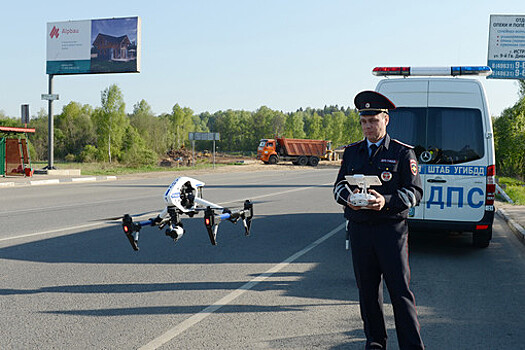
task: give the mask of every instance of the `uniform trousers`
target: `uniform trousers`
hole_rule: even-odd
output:
[[[425,349],[420,336],[414,296],[409,288],[410,272],[408,257],[408,229],[406,220],[388,220],[374,222],[355,222],[349,221],[347,229],[350,237],[354,270],[359,293],[361,315],[367,340],[366,349],[386,349],[387,337],[386,327],[383,312],[383,280],[385,280],[393,308],[397,336],[400,350]]]

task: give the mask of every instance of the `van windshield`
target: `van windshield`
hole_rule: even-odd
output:
[[[459,164],[479,159],[484,156],[484,143],[481,112],[476,109],[431,107],[427,108],[420,108],[400,107],[390,112],[390,119],[387,131],[391,137],[415,147],[416,155],[420,163],[433,164]]]

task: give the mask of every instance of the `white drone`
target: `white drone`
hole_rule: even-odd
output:
[[[219,206],[202,198],[202,190],[205,184],[204,182],[188,177],[180,177],[175,179],[166,191],[164,197],[167,206],[156,217],[145,221],[135,222],[129,214],[124,215],[122,221],[122,226],[124,231],[134,250],[139,250],[138,243],[140,229],[144,226],[159,226],[159,230],[167,226],[165,234],[171,237],[175,242],[183,236],[184,230],[182,223],[180,219],[180,215],[187,215],[191,218],[200,211],[204,211],[204,222],[212,245],[217,245],[216,241],[218,226],[222,220],[227,220],[234,223],[241,219],[245,229],[245,235],[248,236],[250,232],[251,223],[253,216],[253,203],[247,199],[244,203],[243,209],[233,210]],[[216,211],[221,212],[216,215]]]

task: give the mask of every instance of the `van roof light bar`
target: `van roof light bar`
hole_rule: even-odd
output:
[[[375,76],[453,76],[464,75],[481,76],[487,76],[493,73],[489,66],[452,66],[450,67],[375,67],[372,72]]]

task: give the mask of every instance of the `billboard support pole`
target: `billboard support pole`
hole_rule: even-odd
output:
[[[46,169],[50,170],[55,169],[54,164],[54,131],[53,108],[53,99],[49,99],[48,102],[48,164]],[[48,94],[52,95],[53,91],[53,79],[54,75],[49,73]]]

